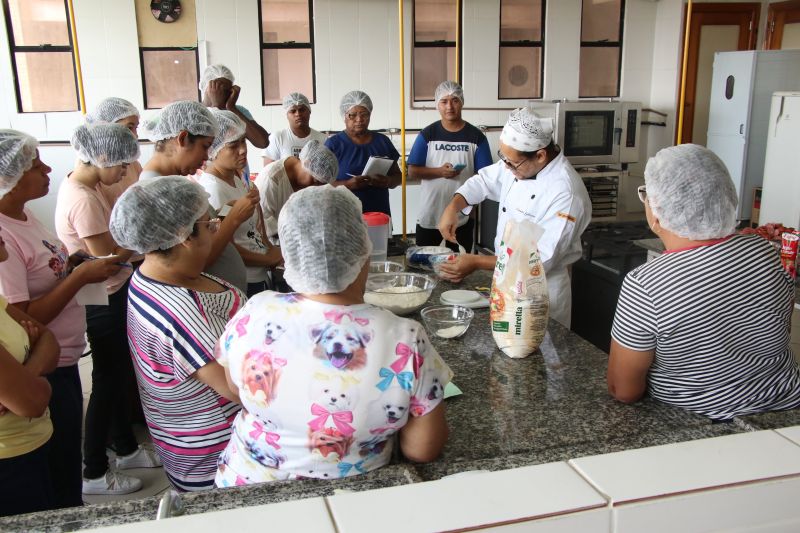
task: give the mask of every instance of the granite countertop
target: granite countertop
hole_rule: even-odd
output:
[[[584,456],[744,432],[751,430],[800,424],[800,410],[747,417],[728,423],[712,423],[707,419],[647,398],[633,405],[619,403],[608,396],[605,378],[607,355],[551,319],[541,349],[524,359],[510,359],[497,349],[490,330],[488,308],[477,309],[471,326],[462,338],[445,340],[431,336],[430,340],[455,373],[454,381],[464,394],[447,400],[447,417],[451,435],[441,457],[432,463],[421,465],[398,463],[368,474],[334,481],[287,481],[183,495],[187,514],[328,495],[337,489],[357,491],[435,479],[447,475],[470,470],[499,470]],[[154,519],[158,505],[158,497],[140,500],[100,505],[0,519],[0,531],[39,530],[64,531]],[[477,272],[466,278],[459,288],[487,287],[490,283],[490,272]],[[429,303],[438,303],[440,293],[455,287],[450,283],[439,282]]]

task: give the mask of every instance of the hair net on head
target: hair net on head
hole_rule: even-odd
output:
[[[304,106],[310,109],[310,105],[309,101],[306,96],[298,92],[294,92],[290,93],[284,97],[282,106],[284,111],[288,111],[290,109],[295,106]]]
[[[92,125],[79,125],[73,132],[70,142],[72,146],[77,152],[80,160],[101,168],[112,167],[137,160],[140,154],[138,142],[135,136],[124,126],[114,123],[100,123]]]
[[[338,161],[334,153],[317,140],[311,140],[305,144],[300,153],[299,158],[303,167],[319,182],[325,184],[333,183],[337,178],[339,166]]]
[[[659,220],[661,226],[681,237],[693,240],[715,239],[727,236],[734,232],[736,224],[736,210],[738,202],[735,186],[722,160],[710,150],[702,146],[693,144],[685,144],[661,150],[647,162],[644,174],[648,203],[652,212]]]
[[[241,139],[245,134],[245,124],[240,118],[231,111],[223,110],[212,110],[219,126],[219,130],[212,143],[208,151],[208,158],[211,160],[215,159],[220,150],[227,144]]]
[[[9,129],[0,129],[0,198],[14,188],[25,172],[31,168],[36,155],[38,141],[33,137],[20,131]]]
[[[548,146],[553,141],[553,123],[552,119],[539,117],[534,111],[527,107],[523,107],[512,111],[500,135],[500,141],[512,148],[521,152],[532,152]]]
[[[235,78],[231,70],[226,66],[219,64],[214,65],[210,65],[204,70],[198,85],[202,95],[204,95],[210,81],[221,78],[229,79],[233,83]]]
[[[355,280],[368,258],[372,248],[362,216],[361,201],[346,188],[326,185],[319,187],[309,187],[292,194],[281,210],[278,221],[278,232],[285,264],[285,279],[296,292],[313,294],[324,294],[341,292]]]
[[[124,99],[116,97],[110,97],[103,100],[90,112],[85,115],[85,121],[87,124],[104,123],[113,123],[130,116],[140,117],[138,109],[130,102]]]
[[[439,84],[435,90],[435,96],[434,100],[438,103],[443,97],[450,96],[454,96],[460,100],[463,105],[464,101],[464,97],[463,88],[457,82],[448,80]]]
[[[192,232],[195,222],[208,211],[208,194],[201,185],[181,176],[167,176],[134,184],[116,201],[110,217],[109,229],[113,238],[120,246],[141,253],[147,253],[157,250],[167,250],[187,239]]]
[[[177,137],[184,130],[193,135],[215,137],[219,128],[213,113],[205,106],[198,102],[192,101],[178,101],[165,106],[158,115],[149,120],[145,121],[143,127],[149,139],[155,141]]]
[[[340,112],[343,117],[355,106],[361,106],[366,108],[371,113],[373,109],[373,105],[369,96],[363,91],[356,90],[346,93],[342,98],[340,104]]]

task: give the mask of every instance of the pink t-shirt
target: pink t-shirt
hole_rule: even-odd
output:
[[[5,242],[9,258],[0,264],[0,291],[10,303],[26,302],[38,298],[52,290],[67,276],[68,262],[67,248],[51,233],[26,209],[24,213],[28,220],[20,221],[0,214],[0,234]],[[75,365],[85,349],[84,334],[86,327],[84,306],[79,305],[73,297],[66,306],[47,326],[53,332],[61,347],[61,351],[58,365],[62,367]]]
[[[79,250],[89,251],[85,238],[108,232],[111,208],[101,193],[97,190],[89,187],[67,176],[63,181],[59,189],[55,213],[55,228],[59,238],[64,242],[70,254],[75,253]],[[133,271],[129,268],[122,268],[119,273],[109,278],[106,282],[107,294],[113,294],[122,287]]]

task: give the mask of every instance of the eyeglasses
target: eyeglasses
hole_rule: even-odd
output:
[[[360,119],[364,121],[369,119],[371,114],[369,113],[346,113],[346,117],[350,120],[353,120]]]
[[[637,187],[637,191],[638,197],[642,203],[645,203],[647,198],[646,185],[642,185]]]
[[[518,170],[521,166],[527,162],[527,159],[525,159],[521,162],[517,164],[514,164],[505,157],[499,149],[497,153],[498,158],[512,171]]]
[[[194,224],[208,224],[208,228],[211,233],[215,233],[219,229],[221,222],[221,218],[214,218],[209,220],[203,221],[198,221]]]

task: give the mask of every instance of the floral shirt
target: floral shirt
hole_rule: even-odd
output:
[[[215,483],[221,487],[285,479],[312,478],[337,478],[366,472],[386,465],[391,458],[394,436],[407,422],[408,418],[426,415],[443,400],[444,388],[453,374],[431,344],[422,326],[416,321],[400,318],[385,310],[366,304],[343,306],[319,303],[295,294],[281,294],[267,291],[256,295],[230,321],[217,348],[218,361],[228,369],[233,384],[238,387],[243,409],[234,421],[231,439],[221,457]]]

